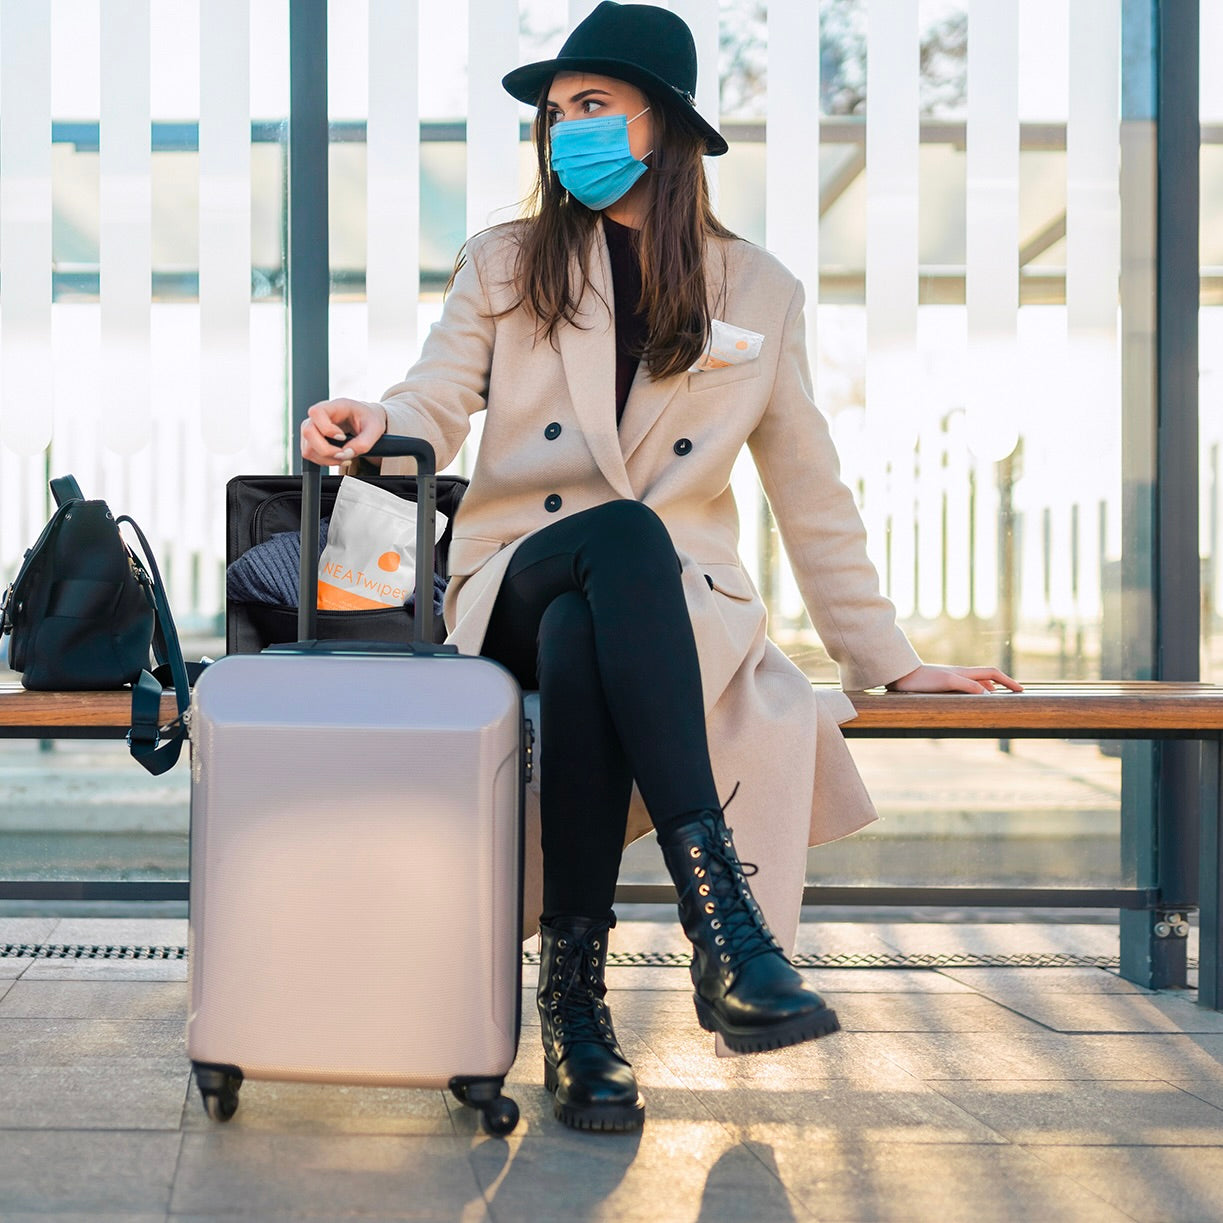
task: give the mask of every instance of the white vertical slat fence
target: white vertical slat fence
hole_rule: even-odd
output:
[[[1068,363],[1064,409],[1067,478],[1078,478],[1094,492],[1113,491],[1119,481],[1120,402],[1119,315],[1120,240],[1120,5],[1114,0],[1080,0],[1070,10],[1070,70],[1066,165],[1067,173],[1066,304]],[[1098,457],[1085,473],[1075,458],[1085,452]]]
[[[517,0],[469,0],[466,214],[468,236],[517,216],[523,193],[520,171],[518,132],[523,107],[500,86],[502,77],[519,64],[519,21]],[[483,427],[483,414],[473,418],[471,433],[458,463],[460,472],[471,474]]]
[[[470,0],[468,53],[467,172],[467,231],[470,236],[495,223],[517,216],[517,204],[522,195],[519,172],[518,139],[520,104],[501,87],[500,81],[505,74],[518,65],[518,0]]]
[[[1017,347],[1019,215],[1018,0],[973,0],[969,10],[966,181],[966,296],[967,330],[966,408],[969,445],[982,460],[995,461],[1005,458],[1016,446],[1023,406],[1017,393]]]
[[[368,394],[374,395],[401,378],[409,356],[417,350],[420,243],[420,190],[419,9],[417,0],[370,0],[368,36],[369,54],[367,151],[367,241],[366,290],[368,317]]]
[[[207,512],[184,523],[187,554],[178,546],[171,572],[180,591],[190,582],[195,599],[207,607],[223,603],[219,562],[214,557],[215,521],[223,516],[223,470],[249,447],[252,431],[251,203],[251,103],[250,0],[202,0],[198,10],[200,83],[199,112],[199,400],[196,417],[184,420],[179,431],[185,449],[180,468],[189,487],[195,486],[194,503],[209,507]]]
[[[692,31],[696,46],[698,66],[697,74],[696,109],[716,127],[719,123],[720,109],[719,66],[719,0],[672,0],[668,7],[685,21]],[[705,162],[706,173],[713,203],[717,205],[719,176],[722,166],[722,158],[707,158]]]
[[[766,244],[804,284],[806,297],[806,331],[809,357],[813,367],[818,350],[818,313],[820,258],[819,233],[820,201],[820,107],[810,104],[796,104],[796,98],[818,98],[820,86],[819,15],[801,4],[770,4],[767,31],[769,50],[768,69],[769,107],[766,152]]]
[[[42,451],[51,437],[53,383],[51,285],[52,216],[51,107],[50,75],[51,29],[48,7],[15,0],[1,0],[0,5],[0,283],[0,443],[0,556],[18,558],[41,526],[45,504]]]
[[[874,478],[869,481],[864,514],[874,556],[885,555],[884,524],[888,512],[871,497],[870,486],[882,483],[884,462],[908,454],[919,432],[916,351],[918,291],[918,0],[872,0],[868,8],[866,150],[866,255],[865,284],[867,337],[865,382],[868,431],[876,438]],[[907,478],[898,489],[903,503],[891,506],[893,514],[909,516],[912,504]],[[893,574],[911,583],[912,565],[892,563]],[[905,530],[903,538],[893,539],[893,548],[909,549],[912,534]]]
[[[972,600],[971,584],[973,569],[972,542],[973,512],[971,497],[972,463],[964,437],[965,421],[962,413],[952,412],[947,419],[943,442],[944,451],[941,461],[943,511],[947,525],[945,553],[938,559],[942,570],[941,580],[946,592],[945,614],[959,621],[970,614]]]
[[[940,328],[918,320],[918,0],[869,0],[866,135],[866,400],[862,428],[834,420],[848,482],[862,493],[872,552],[903,617],[991,616],[997,608],[997,458],[1021,418],[1026,450],[1015,503],[1022,518],[1022,619],[1093,624],[1099,614],[1099,503],[1110,506],[1108,554],[1119,549],[1115,448],[1117,226],[1118,0],[1086,0],[1050,27],[1052,61],[1059,61],[1068,22],[1072,72],[1068,136],[1068,307],[1043,309],[1069,338],[1070,360],[1061,369],[1048,326],[1034,328],[1018,361],[1018,77],[1015,0],[970,2],[966,187],[966,306],[961,315],[969,358],[962,399],[924,372],[918,357]],[[171,575],[174,601],[188,620],[214,615],[222,604],[223,483],[236,470],[279,470],[284,459],[283,306],[250,302],[252,31],[261,19],[249,0],[178,0],[184,45],[199,46],[199,304],[151,302],[152,169],[149,154],[150,57],[175,54],[148,37],[152,0],[115,0],[93,5],[103,105],[99,197],[102,303],[51,303],[50,44],[45,6],[0,0],[0,357],[0,561],[8,571],[43,521],[44,466],[53,413],[15,411],[13,403],[55,404],[51,463],[151,523]],[[369,397],[401,375],[419,346],[418,295],[420,256],[420,58],[420,0],[369,0],[355,34],[367,49],[366,291],[363,364]],[[818,96],[819,24],[802,0],[773,0],[769,14],[771,108],[766,155],[766,242],[805,283],[812,366],[819,337],[819,114],[794,98]],[[523,187],[516,127],[525,113],[500,87],[500,77],[519,62],[519,0],[468,0],[467,232],[515,215]],[[670,0],[697,32],[701,113],[716,120],[718,6],[714,0]],[[746,458],[732,476],[744,520],[742,549],[747,565],[760,572],[760,497]],[[1077,470],[1072,511],[1066,438],[1089,378],[1095,396],[1077,418],[1091,422],[1094,471]],[[802,609],[788,568],[773,581],[783,621],[797,621]],[[568,0],[569,28],[594,8],[594,0]]]
[[[150,343],[152,203],[151,188],[150,26],[149,0],[107,0],[101,11],[101,100],[99,169],[100,225],[100,295],[102,358],[101,445],[112,454],[131,455],[148,445],[151,427]],[[119,479],[121,469],[108,464]]]
[[[942,532],[945,485],[946,438],[938,412],[927,412],[924,416],[919,442],[919,461],[915,471],[916,485],[912,499],[914,514],[912,525],[915,567],[914,582],[918,614],[927,619],[936,619],[944,613],[943,586],[947,563]],[[963,524],[956,524],[957,533]]]
[[[199,293],[201,372],[201,423],[207,448],[216,454],[234,453],[246,444],[250,431],[251,196],[250,0],[210,0],[200,7],[199,232]]]

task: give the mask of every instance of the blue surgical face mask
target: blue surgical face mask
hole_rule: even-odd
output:
[[[645,163],[632,156],[629,146],[627,125],[648,111],[648,106],[631,120],[622,114],[561,121],[554,124],[550,130],[552,168],[567,191],[592,211],[600,211],[620,199],[648,169]]]

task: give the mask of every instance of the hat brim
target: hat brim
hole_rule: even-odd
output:
[[[707,156],[720,156],[728,151],[727,142],[717,129],[708,123],[691,104],[663,79],[631,62],[610,58],[573,56],[533,63],[514,69],[502,79],[503,87],[516,99],[530,106],[536,106],[541,92],[558,72],[592,72],[628,82],[669,101],[674,99],[669,111],[705,138]]]

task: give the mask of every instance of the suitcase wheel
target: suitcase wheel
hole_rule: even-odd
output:
[[[519,1119],[519,1109],[515,1101],[505,1096],[499,1096],[495,1101],[483,1108],[482,1117],[482,1126],[489,1135],[504,1136],[513,1131]]]
[[[503,1136],[513,1131],[519,1119],[520,1113],[516,1101],[500,1093],[505,1081],[499,1078],[480,1078],[454,1077],[449,1084],[453,1096],[466,1106],[480,1111],[483,1129],[490,1135]]]
[[[229,1121],[237,1111],[243,1076],[239,1067],[193,1063],[194,1072],[204,1108],[210,1119],[217,1122]]]

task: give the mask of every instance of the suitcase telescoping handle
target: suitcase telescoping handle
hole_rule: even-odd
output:
[[[431,643],[433,639],[433,606],[436,497],[436,459],[433,447],[427,440],[386,434],[367,452],[368,456],[381,458],[410,457],[417,460],[416,595],[415,600],[414,637],[417,642]],[[299,591],[298,637],[303,642],[317,637],[318,538],[321,509],[322,467],[304,459],[301,526],[302,538]]]

